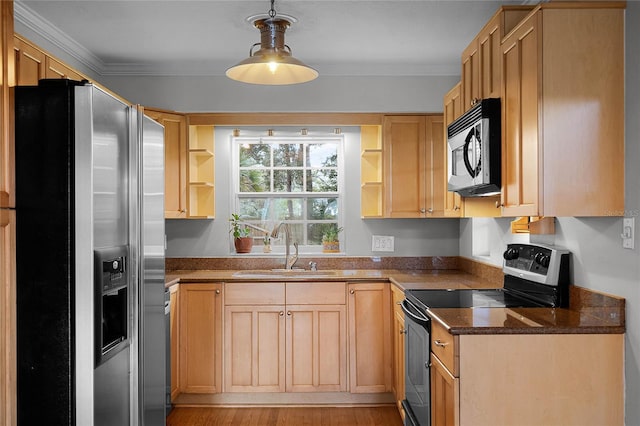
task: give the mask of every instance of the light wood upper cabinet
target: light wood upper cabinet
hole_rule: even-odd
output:
[[[222,283],[199,283],[197,284],[180,284],[179,293],[179,333],[180,349],[178,357],[179,363],[179,391],[187,393],[214,393],[221,392],[222,316]]]
[[[188,191],[187,195],[188,201],[188,218],[213,219],[215,215],[215,149],[214,126],[208,126],[200,125],[198,126],[189,126],[188,155]]]
[[[161,111],[145,108],[145,114],[157,121],[164,126],[165,160],[165,218],[186,218],[188,213],[187,208],[187,118],[182,114]]]
[[[16,36],[13,41],[14,45],[14,53],[15,57],[14,61],[16,81],[16,85],[21,86],[33,86],[38,84],[38,81],[46,76],[46,54],[22,39]]]
[[[360,126],[361,134],[361,218],[381,218],[384,214],[384,195],[383,172],[383,162],[384,154],[382,144],[382,135],[381,126],[377,125]]]
[[[467,111],[479,100],[486,98],[499,98],[501,94],[501,53],[500,46],[502,38],[522,20],[532,8],[528,6],[502,6],[494,15],[471,42],[463,52],[461,56],[462,68],[461,93],[462,101],[462,112]]]
[[[442,171],[444,179],[444,189],[445,193],[444,206],[444,216],[449,217],[460,217],[462,213],[462,197],[457,193],[452,191],[448,191],[448,156],[447,133],[447,126],[462,115],[461,83],[458,83],[443,97],[443,114],[444,118],[443,131],[443,148],[444,152],[441,157]]]
[[[386,392],[390,391],[392,384],[392,375],[391,330],[391,311],[389,283],[358,283],[348,285],[349,366],[350,372],[350,392],[355,393],[367,393]]]
[[[57,60],[51,57],[47,56],[45,62],[45,78],[53,79],[56,78],[64,78],[79,81],[83,80],[84,77],[79,73]]]
[[[14,35],[13,43],[14,45],[14,61],[16,80],[16,84],[20,86],[31,85],[37,85],[39,80],[46,78],[50,79],[65,78],[80,81],[86,78],[83,75],[56,59],[52,57],[42,50],[19,36]]]
[[[15,55],[13,48],[13,2],[0,2],[0,37],[1,41],[0,64],[0,178],[0,207],[15,207],[14,157],[13,126],[14,128],[13,103],[10,87],[15,85],[14,63]],[[0,404],[0,410],[4,407]]]
[[[624,116],[619,112],[624,110],[624,7],[622,3],[581,3],[579,7],[572,7],[572,3],[551,3],[542,5],[513,31],[502,43],[503,65],[503,123],[502,216],[618,216],[624,214]]]
[[[385,196],[384,206],[385,212],[384,218],[411,218],[436,217],[444,215],[443,168],[441,161],[444,148],[442,139],[444,134],[442,115],[399,115],[397,116],[385,116],[383,120],[383,144],[384,172],[383,177]],[[437,177],[434,172],[434,164],[437,169]]]

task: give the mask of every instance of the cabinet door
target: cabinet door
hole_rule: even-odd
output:
[[[478,92],[477,94],[479,99],[494,98],[499,98],[501,95],[501,61],[502,57],[500,48],[501,42],[500,15],[496,15],[493,19],[489,21],[477,35],[478,75],[477,81],[478,85]]]
[[[459,379],[455,378],[446,368],[435,355],[431,354],[431,421],[432,426],[453,426],[459,424]]]
[[[245,306],[225,306],[225,392],[285,392],[285,332],[284,305]]]
[[[162,124],[165,129],[164,133],[165,141],[165,218],[187,218],[187,121],[184,115],[156,111],[145,108],[145,114]]]
[[[449,217],[460,217],[462,210],[462,199],[458,193],[452,191],[448,191],[448,156],[447,133],[447,126],[462,115],[461,83],[457,83],[444,97],[443,102],[444,119],[443,132],[443,151],[442,158],[444,181],[445,200],[444,201],[444,216]]]
[[[180,364],[179,357],[180,340],[179,325],[179,315],[180,311],[179,307],[180,303],[179,294],[179,284],[175,284],[170,289],[170,336],[171,376],[170,380],[171,392],[171,400],[175,399],[179,393],[179,380],[180,376],[179,371]]]
[[[397,406],[404,419],[404,412],[402,406],[402,402],[405,398],[405,336],[406,332],[405,327],[405,318],[404,313],[401,308],[400,304],[404,298],[404,293],[396,287],[392,285],[393,319],[392,331],[393,341],[393,389]]]
[[[45,62],[46,66],[45,73],[45,77],[50,79],[59,78],[65,78],[80,81],[84,78],[79,73],[67,66],[56,60],[52,58],[47,56]]]
[[[502,180],[503,184],[501,196],[503,216],[538,216],[539,210],[539,124],[538,114],[539,92],[539,83],[538,14],[535,14],[505,39],[502,46],[503,60],[503,95]]]
[[[426,174],[427,206],[426,217],[445,217],[446,186],[447,176],[446,168],[447,162],[442,160],[446,157],[446,147],[444,137],[445,132],[444,119],[442,115],[426,116],[427,152],[427,169]]]
[[[369,393],[386,392],[391,389],[391,333],[390,329],[391,313],[389,283],[359,283],[357,284],[349,284],[348,312],[349,330],[349,345],[350,391],[354,393]]]
[[[16,398],[15,384],[16,380],[16,355],[15,307],[15,290],[16,286],[15,267],[15,232],[16,216],[15,211],[7,209],[0,209],[0,345],[3,349],[0,355],[0,424],[15,425],[16,420],[15,416]]]
[[[221,311],[221,292],[222,284],[216,283],[212,284],[200,283],[198,284],[181,284],[179,299],[180,331],[180,352],[179,357],[180,369],[179,376],[181,392],[190,393],[215,393],[221,391],[221,331],[222,326]]]
[[[347,344],[346,339],[346,305],[287,305],[286,334],[286,388],[287,392],[346,391]]]
[[[478,43],[477,39],[474,39],[463,52],[461,56],[462,66],[461,75],[462,75],[461,79],[462,112],[466,111],[474,105],[480,97],[479,73],[480,71],[480,56],[478,48]]]
[[[384,180],[385,184],[385,217],[396,218],[417,218],[426,216],[427,153],[426,142],[426,121],[425,116],[385,116],[383,120],[383,140],[385,160]]]
[[[45,60],[46,56],[43,52],[20,39],[14,36],[15,72],[16,84],[20,86],[28,86],[37,85],[39,80],[46,77],[45,66]]]

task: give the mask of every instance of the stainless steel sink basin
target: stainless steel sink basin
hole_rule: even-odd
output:
[[[335,271],[326,270],[314,271],[312,270],[296,269],[289,270],[285,269],[272,269],[270,270],[248,270],[238,271],[233,274],[234,277],[251,278],[284,278],[307,277],[329,277],[337,275]]]

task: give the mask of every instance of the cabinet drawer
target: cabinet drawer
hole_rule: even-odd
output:
[[[444,365],[456,377],[458,377],[458,361],[457,336],[451,335],[446,329],[446,328],[436,321],[432,321],[431,338],[431,351]]]
[[[225,296],[224,294],[225,305],[271,305],[275,304],[282,305],[285,303],[285,286],[284,282],[272,283],[244,282],[239,282],[235,283],[229,283],[225,285]]]
[[[290,282],[286,284],[286,304],[324,304],[341,305],[346,303],[346,283],[342,282]]]

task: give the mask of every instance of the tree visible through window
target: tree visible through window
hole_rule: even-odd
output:
[[[303,250],[318,251],[321,245],[323,231],[329,228],[336,228],[340,226],[340,194],[341,186],[340,182],[343,136],[333,136],[325,138],[309,137],[273,137],[265,138],[233,137],[234,187],[236,210],[242,219],[259,227],[270,230],[281,221],[289,222],[292,233],[292,241],[297,241]],[[280,241],[272,241],[272,245],[278,246],[284,243],[284,239]],[[253,234],[256,238],[264,236],[254,229]]]

